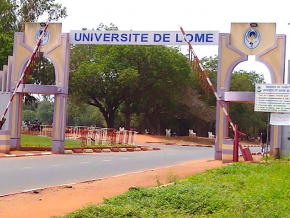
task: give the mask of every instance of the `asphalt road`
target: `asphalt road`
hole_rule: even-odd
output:
[[[0,159],[0,195],[4,195],[26,190],[60,185],[88,180],[101,178],[118,175],[126,173],[157,168],[160,167],[174,165],[182,162],[207,158],[214,159],[214,148],[202,147],[174,146],[168,146],[157,145],[162,149],[158,151],[151,151],[107,153],[74,154],[66,155],[37,156],[31,157],[5,158]]]

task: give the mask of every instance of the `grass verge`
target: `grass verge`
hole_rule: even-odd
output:
[[[29,135],[21,135],[21,146],[24,147],[44,147],[51,148],[52,146],[52,138],[43,136]],[[81,140],[77,140],[67,139],[65,141],[65,147],[70,148],[77,147],[81,147]],[[123,146],[125,145],[115,144],[105,144],[107,145],[101,144],[95,144],[97,145],[89,146],[90,147],[104,147],[108,146],[108,147],[112,146],[114,147]]]
[[[39,136],[33,135],[21,135],[21,145],[25,147],[29,146],[30,147],[52,147],[52,138],[48,137]],[[81,142],[81,140],[76,140],[66,139],[65,142],[65,147],[75,147],[80,146]]]
[[[202,173],[194,175],[184,180],[177,182],[173,185],[154,188],[132,188],[127,193],[109,199],[105,199],[103,205],[92,205],[61,217],[71,218],[86,217],[289,217],[290,211],[290,167],[289,163],[252,164],[237,163],[224,167],[206,171]]]

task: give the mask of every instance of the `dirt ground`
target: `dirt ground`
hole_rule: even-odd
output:
[[[31,192],[7,196],[0,198],[0,217],[10,218],[29,218],[38,217],[36,218],[49,217],[64,214],[76,210],[93,203],[98,204],[102,202],[104,198],[108,198],[125,192],[131,187],[135,186],[150,187],[154,187],[160,182],[163,184],[171,183],[170,179],[173,176],[181,179],[198,172],[202,172],[208,169],[219,167],[223,165],[221,161],[211,160],[201,160],[197,161],[193,161],[174,166],[149,170],[141,172],[134,172],[127,174],[96,181],[58,187],[48,188]],[[153,142],[158,143],[164,140],[168,144],[170,140],[163,137],[159,138],[149,136],[139,135],[137,137],[137,143]],[[173,144],[185,145],[184,141],[179,141],[175,140]],[[150,152],[159,152],[157,151],[147,151]],[[30,159],[34,157],[26,157]]]

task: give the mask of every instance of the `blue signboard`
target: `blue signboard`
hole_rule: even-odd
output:
[[[100,44],[123,45],[187,45],[187,44],[181,32],[177,31],[160,31],[156,32],[150,31],[70,31],[70,44]],[[193,45],[218,45],[219,31],[190,31],[185,33],[187,38]]]

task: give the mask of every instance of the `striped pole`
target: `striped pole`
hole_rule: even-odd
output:
[[[2,116],[0,122],[0,130],[1,130],[4,123],[6,119],[5,118],[6,115],[8,111],[10,105],[14,98],[18,88],[20,86],[21,82],[26,74],[27,74],[29,67],[35,57],[36,54],[39,48],[43,37],[48,27],[48,22],[47,22],[45,27],[34,49],[32,54],[31,54],[30,58],[27,63],[22,74],[21,75],[19,80],[15,88],[14,89],[13,93],[10,99]]]
[[[184,37],[184,38],[188,45],[190,50],[194,56],[194,57],[200,68],[203,74],[206,79],[206,80],[214,94],[216,99],[217,100],[225,115],[233,130],[234,131],[235,131],[235,127],[226,110],[215,89],[207,74],[202,65],[193,49],[193,48],[189,40],[188,41],[185,33],[182,27],[180,27],[182,33]]]

